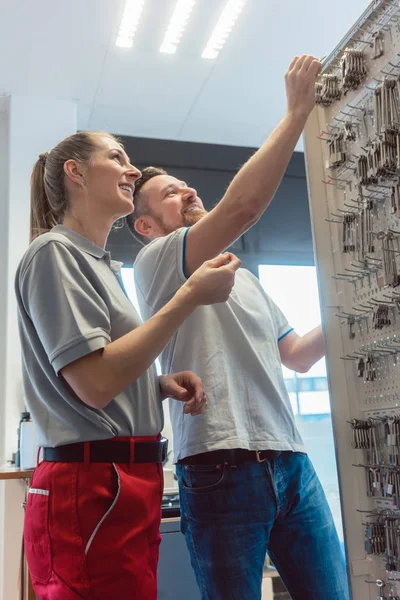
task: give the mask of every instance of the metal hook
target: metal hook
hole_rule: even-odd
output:
[[[358,308],[353,306],[352,309],[354,310],[366,314],[364,313],[368,313],[372,312],[372,309],[368,308]]]
[[[366,109],[364,107],[354,106],[350,104],[346,105],[351,109],[363,111]]]
[[[351,41],[358,43],[362,43],[370,46],[371,47],[373,46],[371,41],[367,41],[357,38],[350,38],[350,42]]]
[[[382,259],[373,257],[371,257],[367,254],[366,256],[365,254],[365,258],[367,258],[369,260],[380,262],[382,262]]]

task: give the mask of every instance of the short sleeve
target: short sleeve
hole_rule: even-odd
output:
[[[288,334],[293,331],[293,327],[290,326],[287,319],[279,307],[275,304],[271,298],[269,299],[273,320],[276,327],[277,334],[277,338],[278,342],[282,340]]]
[[[22,307],[30,318],[52,366],[57,373],[68,364],[88,354],[105,347],[110,341],[110,315],[106,304],[82,270],[77,259],[68,247],[61,242],[52,240],[40,247],[31,260],[20,273],[17,281]]]
[[[184,270],[184,258],[186,239],[188,228],[181,228],[169,235],[158,238],[141,250],[134,264],[134,271],[135,281],[141,313],[144,320],[148,319],[150,315],[157,311],[169,301],[177,291],[187,280]]]
[[[248,277],[258,289],[264,298],[268,307],[270,316],[275,333],[278,342],[291,332],[293,330],[284,314],[271,298],[265,291],[258,278],[248,271],[244,269],[244,271]]]

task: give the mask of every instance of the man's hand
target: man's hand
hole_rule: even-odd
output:
[[[297,115],[301,118],[307,118],[315,104],[315,81],[321,70],[322,65],[320,61],[314,57],[309,55],[302,55],[299,57],[295,57],[291,63],[288,70],[285,75],[285,79],[288,108],[288,113]]]
[[[193,416],[201,414],[207,408],[207,401],[201,380],[193,371],[184,371],[159,377],[159,383],[162,396],[162,399],[171,398],[184,402],[184,412]]]

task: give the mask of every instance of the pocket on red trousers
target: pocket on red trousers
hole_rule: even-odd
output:
[[[52,564],[51,547],[49,529],[49,491],[44,489],[30,488],[29,487],[24,524],[24,544],[27,561],[32,580],[45,584],[49,581],[52,571]]]

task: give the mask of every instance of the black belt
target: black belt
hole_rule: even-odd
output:
[[[244,449],[234,449],[228,450],[226,449],[207,452],[186,457],[178,461],[178,464],[222,464],[235,465],[242,464],[246,462],[257,462],[261,463],[267,460],[272,460],[278,457],[283,452],[279,451],[271,450],[252,451]]]
[[[97,440],[89,442],[90,446],[90,462],[123,463],[130,463],[130,441],[119,441]],[[138,442],[134,444],[134,452],[133,463],[161,463],[167,458],[168,442],[167,438],[163,438],[158,442]],[[43,460],[54,462],[84,462],[84,442],[50,448],[43,448]]]

